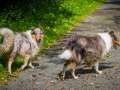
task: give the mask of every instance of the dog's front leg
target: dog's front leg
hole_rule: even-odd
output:
[[[31,60],[29,60],[28,65],[29,67],[34,68],[34,67],[31,62]]]
[[[12,57],[10,57],[8,61],[8,72],[10,76],[11,74],[11,69],[12,63],[14,58]]]
[[[90,59],[91,58],[85,58],[84,60],[87,65],[86,67],[85,65],[83,69],[85,70],[89,70],[92,69],[92,63]]]
[[[23,70],[27,65],[30,58],[30,55],[28,54],[26,54],[24,58],[24,64],[21,66],[20,70]]]
[[[74,79],[78,79],[78,76],[75,76],[75,70],[77,66],[76,62],[75,64],[74,62],[73,65],[71,69],[71,73]]]
[[[99,60],[96,60],[94,63],[95,69],[97,73],[102,74],[102,73],[103,72],[98,70],[99,64]]]

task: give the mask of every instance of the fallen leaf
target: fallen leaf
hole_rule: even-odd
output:
[[[75,90],[71,88],[71,89],[68,90]]]
[[[108,30],[111,28],[106,28]]]
[[[46,78],[43,78],[43,80],[46,80]]]
[[[34,84],[31,86],[34,88],[36,88],[36,85]]]
[[[107,76],[109,75],[105,72],[102,73],[102,74]]]
[[[46,90],[48,90],[48,86],[49,87],[47,84],[44,88]]]
[[[45,90],[48,90],[46,87]]]
[[[32,77],[36,77],[36,75],[32,75]]]
[[[60,87],[59,90],[67,90],[63,87]]]
[[[116,77],[119,79],[120,79],[120,76]]]
[[[4,82],[5,85],[8,85],[10,81],[6,80]]]
[[[58,77],[56,77],[57,80],[61,80],[60,79],[59,75]]]
[[[114,66],[113,68],[116,70],[120,69],[119,68],[119,66]]]
[[[89,85],[93,86],[95,84],[93,83],[89,83]]]
[[[89,74],[86,78],[86,80],[89,80],[90,78]]]
[[[76,75],[79,77],[80,77],[81,74]]]
[[[117,88],[120,88],[120,86],[117,86]]]
[[[56,82],[56,80],[51,80],[50,83],[52,83]]]
[[[107,55],[108,58],[113,58],[113,56],[111,55]]]
[[[44,64],[39,64],[39,66],[44,66]]]
[[[39,56],[35,57],[39,60],[43,59]]]
[[[98,88],[100,88],[100,86],[98,85],[95,86]]]
[[[19,83],[22,84],[21,80]]]
[[[37,85],[40,83],[36,82],[34,83]]]
[[[43,72],[40,72],[39,75],[43,74]]]
[[[1,78],[1,80],[4,80],[4,78]]]

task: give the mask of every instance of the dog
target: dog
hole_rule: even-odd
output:
[[[24,58],[24,63],[20,68],[20,70],[23,70],[27,65],[31,67],[32,68],[34,68],[34,65],[33,67],[30,59],[32,58],[39,52],[40,48],[41,45],[43,41],[44,35],[42,27],[38,28],[33,28],[30,30],[25,31],[27,32],[13,32],[11,29],[7,28],[2,28],[0,29],[0,33],[3,37],[2,43],[0,45],[0,54],[7,56],[8,60],[8,73],[11,74],[11,67],[13,62],[16,58],[16,56],[20,56]]]
[[[102,71],[98,70],[99,62],[100,58],[105,56],[110,50],[112,46],[116,49],[117,49],[117,45],[120,46],[120,42],[115,35],[113,31],[109,32],[99,33],[98,34],[90,36],[89,34],[88,36],[78,35],[72,36],[67,42],[63,48],[63,50],[61,54],[59,55],[60,59],[64,60],[65,62],[63,69],[62,76],[61,74],[61,79],[64,80],[65,74],[66,69],[68,65],[73,64],[71,69],[71,73],[74,79],[78,79],[77,75],[76,77],[75,75],[75,71],[76,67],[80,64],[83,59],[84,59],[85,63],[86,61],[87,66],[84,67],[84,69],[92,69],[92,65],[94,66],[97,73],[102,74]]]

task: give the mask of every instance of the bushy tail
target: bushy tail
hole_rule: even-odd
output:
[[[14,41],[14,35],[13,31],[7,28],[1,28],[0,31],[0,35],[2,35],[3,39],[1,44],[0,42],[0,52],[1,54],[9,52],[12,45],[13,45]]]
[[[86,51],[85,50],[81,45],[74,41],[69,41],[71,42],[68,42],[64,49],[66,49],[62,52],[63,53],[58,56],[62,59],[68,60],[71,59],[75,60],[78,65],[81,61],[86,55]]]
[[[63,59],[67,60],[71,58],[72,56],[72,52],[70,50],[66,50],[61,54],[58,56],[62,59]]]

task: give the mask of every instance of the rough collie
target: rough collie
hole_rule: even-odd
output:
[[[98,34],[91,36],[86,36],[80,35],[72,36],[67,42],[63,49],[62,54],[61,54],[58,56],[66,62],[64,65],[62,75],[61,77],[64,81],[65,73],[66,69],[69,64],[73,64],[71,69],[71,73],[74,79],[76,79],[79,77],[75,76],[75,70],[78,64],[79,65],[83,59],[86,63],[88,65],[83,68],[86,69],[90,69],[92,68],[92,64],[95,68],[96,72],[102,74],[102,71],[99,71],[98,68],[99,64],[99,60],[100,58],[105,56],[110,50],[112,46],[116,49],[117,49],[116,45],[120,45],[120,42],[115,35],[113,31],[109,32],[99,33]]]
[[[43,38],[44,36],[42,28],[41,27],[39,28],[32,28],[32,29],[25,32],[20,33],[16,32],[14,32],[11,30],[7,28],[2,28],[0,29],[0,33],[3,37],[2,43],[0,43],[0,54],[5,55],[6,58],[7,56],[8,60],[8,71],[10,75],[11,73],[11,66],[13,61],[15,60],[16,56],[20,55],[21,56],[24,58],[24,63],[21,67],[20,70],[23,70],[27,65],[33,68],[35,67],[33,65],[32,67],[31,60],[29,60],[33,57],[39,52],[41,44],[42,44]]]

